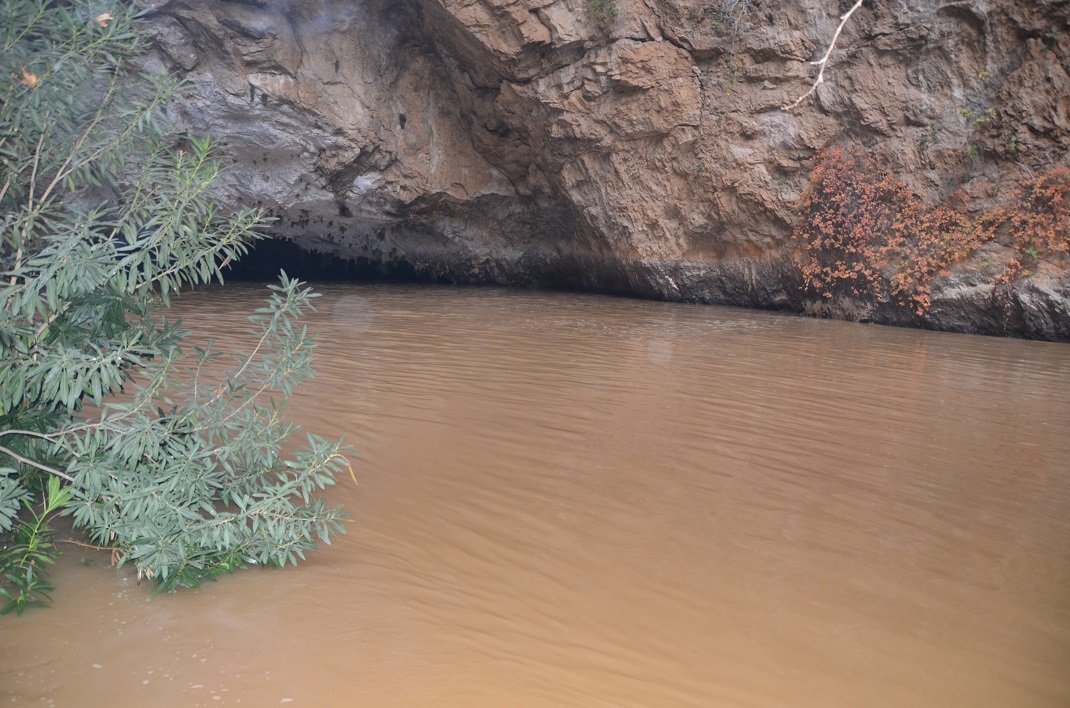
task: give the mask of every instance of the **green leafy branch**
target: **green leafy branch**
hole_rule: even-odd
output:
[[[222,280],[224,269],[261,237],[262,212],[246,209],[224,214],[211,199],[221,169],[210,140],[181,134],[168,125],[163,110],[183,89],[171,79],[132,72],[125,61],[137,51],[136,10],[129,4],[101,14],[89,1],[0,0],[0,78],[0,114],[0,527],[2,596],[17,612],[46,600],[50,587],[39,572],[56,554],[47,520],[62,509],[97,547],[111,548],[116,564],[133,563],[139,575],[166,590],[197,583],[250,564],[284,566],[343,530],[344,513],[314,498],[344,470],[353,473],[343,444],[308,435],[304,447],[285,460],[280,450],[299,429],[281,413],[287,396],[313,373],[314,338],[300,322],[317,295],[283,273],[264,306],[250,317],[255,348],[232,354],[229,370],[211,344],[183,352],[181,325],[158,314],[182,288]]]

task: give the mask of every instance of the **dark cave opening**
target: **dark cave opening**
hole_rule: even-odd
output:
[[[229,281],[271,281],[276,279],[280,270],[284,270],[288,276],[305,281],[415,283],[448,282],[404,260],[380,261],[363,258],[347,259],[329,254],[305,250],[292,241],[281,239],[267,239],[253,244],[249,253],[227,268],[223,276]]]

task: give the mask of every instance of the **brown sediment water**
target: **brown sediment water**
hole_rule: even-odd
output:
[[[68,549],[54,573],[54,607],[0,620],[0,704],[70,706],[644,706],[1070,706],[1070,346],[932,333],[718,308],[572,295],[438,287],[327,285],[309,324],[319,334],[318,377],[292,397],[288,410],[306,430],[346,439],[362,453],[355,463],[359,487],[345,477],[327,495],[352,513],[349,533],[295,569],[246,571],[200,588],[156,597],[94,552]],[[260,304],[261,288],[230,287],[185,294],[177,304],[190,328],[226,347],[243,344],[244,315]]]

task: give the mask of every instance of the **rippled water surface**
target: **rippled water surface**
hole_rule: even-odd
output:
[[[353,514],[348,534],[295,570],[248,571],[198,589],[153,598],[102,556],[69,548],[55,573],[54,608],[0,619],[0,700],[20,705],[95,706],[292,705],[319,706],[1001,706],[1070,706],[1070,346],[920,332],[715,308],[571,295],[443,288],[330,285],[309,324],[321,334],[317,378],[292,398],[289,411],[306,429],[347,439],[358,451],[358,487],[346,478],[329,495]],[[244,313],[259,305],[260,289],[243,286],[186,294],[178,305],[190,327],[230,347],[243,344]]]

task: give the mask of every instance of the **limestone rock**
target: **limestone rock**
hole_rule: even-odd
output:
[[[780,108],[806,91],[843,8],[834,0],[756,0],[697,4],[690,0],[616,0],[618,17],[596,21],[589,0],[270,0],[260,2],[145,1],[155,52],[145,62],[183,74],[195,91],[175,116],[195,131],[222,136],[233,168],[221,197],[228,203],[260,205],[279,217],[274,233],[316,250],[375,261],[405,261],[419,270],[459,281],[566,285],[651,297],[801,310],[805,307],[792,259],[791,224],[816,151],[831,144],[861,143],[930,203],[939,203],[961,187],[976,210],[999,204],[1022,178],[1053,166],[1070,164],[1070,4],[1063,0],[867,1],[847,25],[816,96],[791,112]],[[1070,337],[1067,264],[1051,263],[1003,299],[974,258],[937,286],[930,315],[918,321],[876,308],[868,315],[882,321],[947,329],[1063,339]]]

